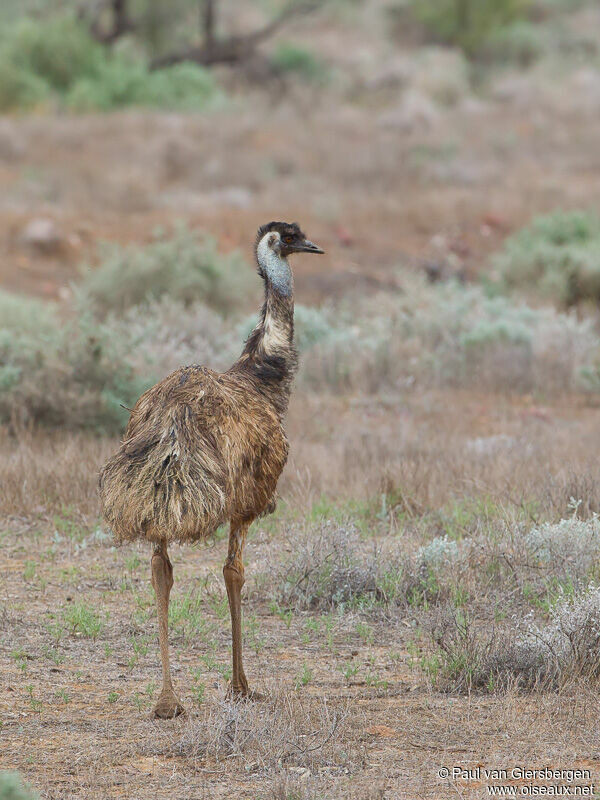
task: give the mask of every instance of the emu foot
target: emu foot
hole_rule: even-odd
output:
[[[241,676],[240,681],[236,684],[232,682],[229,686],[227,692],[227,698],[237,702],[242,700],[255,701],[259,701],[265,699],[264,695],[256,691],[249,689],[245,676]]]
[[[185,710],[172,691],[165,691],[163,690],[156,705],[153,710],[152,716],[155,718],[164,719],[171,719],[181,714],[185,714]]]

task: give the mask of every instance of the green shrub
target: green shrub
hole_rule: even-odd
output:
[[[204,110],[210,105],[218,103],[222,99],[222,95],[217,88],[213,75],[210,71],[200,66],[190,63],[182,63],[167,68],[147,73],[145,81],[141,84],[135,104],[139,105],[185,111]]]
[[[288,43],[280,43],[271,57],[271,62],[276,69],[283,73],[292,73],[300,77],[309,82],[318,83],[324,83],[327,79],[327,67],[319,58],[309,51],[301,47]]]
[[[17,108],[30,109],[45,103],[50,98],[50,88],[46,82],[38,76],[24,70],[12,61],[9,53],[0,47],[0,113]]]
[[[26,787],[23,783],[20,775],[16,772],[0,772],[0,800],[36,800],[38,797],[37,793]]]
[[[526,21],[521,20],[492,32],[483,46],[484,55],[492,61],[502,64],[515,64],[521,67],[528,67],[543,55],[546,49],[543,32],[540,26]]]
[[[95,74],[104,58],[103,48],[92,39],[85,27],[70,16],[60,16],[42,21],[27,19],[21,20],[4,35],[4,46],[12,63],[23,71],[37,76],[58,91],[65,91],[81,76]]]
[[[507,239],[501,252],[492,260],[505,288],[530,290],[565,306],[569,306],[583,300],[599,301],[600,297],[600,219],[591,213],[579,211],[555,213],[537,218],[527,227]]]
[[[577,680],[584,679],[597,685],[600,675],[600,588],[591,584],[570,595],[560,594],[550,612],[550,621],[541,627],[533,623],[531,615],[513,619],[509,628],[488,624],[478,627],[461,611],[448,606],[439,610],[430,623],[430,635],[437,649],[437,673],[434,677],[439,688],[457,691],[470,691],[475,688],[491,691],[502,690],[512,686],[541,690],[556,689]]]
[[[72,86],[66,96],[65,102],[68,107],[77,112],[103,111],[137,104],[141,86],[147,73],[141,64],[134,64],[118,59],[103,62],[96,74],[79,78]]]
[[[116,57],[105,61],[94,75],[82,77],[73,85],[66,98],[66,104],[75,111],[107,110],[129,106],[159,107],[175,110],[204,110],[209,105],[217,102],[221,95],[211,74],[204,68],[191,64],[181,64],[151,73],[140,63]]]
[[[412,0],[410,7],[413,15],[435,41],[458,46],[469,55],[474,55],[481,49],[492,32],[521,18],[528,4],[527,0]]]
[[[152,72],[143,61],[103,47],[93,39],[84,25],[71,16],[64,15],[44,20],[23,19],[4,30],[0,36],[0,109],[29,108],[52,99],[76,111],[108,110],[132,105],[180,110],[204,110],[222,97],[210,72],[199,66],[187,63]]]
[[[237,307],[254,280],[252,273],[239,254],[223,255],[218,252],[214,241],[208,237],[200,237],[181,226],[171,238],[160,237],[144,247],[134,246],[106,245],[101,253],[101,264],[96,268],[86,270],[78,291],[80,304],[88,305],[103,316],[110,311],[119,312],[143,302],[167,296],[187,304],[196,300],[225,313]]]

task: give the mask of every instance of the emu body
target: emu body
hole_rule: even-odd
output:
[[[275,509],[277,481],[287,460],[288,443],[283,424],[297,362],[293,339],[293,280],[287,257],[294,252],[323,252],[307,239],[296,224],[273,222],[259,228],[255,249],[258,271],[265,283],[265,300],[258,323],[248,339],[240,357],[231,368],[222,374],[197,365],[180,368],[141,396],[133,409],[121,446],[100,473],[100,492],[103,514],[119,542],[142,538],[153,543],[152,582],[156,593],[163,680],[163,689],[154,713],[157,717],[169,718],[184,710],[174,692],[170,675],[168,645],[168,603],[174,576],[166,545],[203,539],[224,523],[230,521],[229,547],[224,572],[232,622],[233,664],[231,690],[234,695],[248,695],[249,690],[242,663],[241,634],[241,589],[244,582],[243,549],[248,528],[255,518]]]

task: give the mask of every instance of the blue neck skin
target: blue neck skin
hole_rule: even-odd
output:
[[[282,257],[278,252],[279,236],[278,232],[270,232],[263,237],[259,243],[257,249],[257,258],[260,265],[265,274],[270,285],[282,295],[289,298],[293,292],[293,279],[291,269],[286,258]]]

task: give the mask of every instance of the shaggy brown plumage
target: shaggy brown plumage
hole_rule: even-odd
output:
[[[206,537],[227,520],[231,523],[229,553],[224,570],[232,617],[234,644],[234,664],[232,687],[234,693],[247,694],[248,690],[241,661],[239,592],[243,583],[242,551],[247,528],[255,518],[274,509],[277,482],[288,456],[288,443],[283,424],[297,361],[293,340],[293,281],[287,258],[292,252],[323,252],[294,224],[273,222],[259,228],[255,248],[258,270],[265,283],[265,299],[257,325],[249,337],[240,357],[229,370],[221,374],[197,365],[180,368],[141,396],[132,412],[121,447],[100,472],[101,510],[119,542],[143,538],[156,545],[152,563],[152,579],[157,593],[163,674],[163,692],[156,710],[157,716],[172,716],[183,710],[173,693],[168,666],[166,618],[173,571],[167,554],[167,543],[193,541]]]

